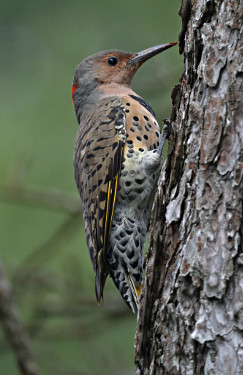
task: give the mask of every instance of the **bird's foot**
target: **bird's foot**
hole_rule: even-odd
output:
[[[168,134],[169,127],[170,123],[170,121],[169,119],[165,119],[163,120],[164,124],[164,125],[161,138],[158,149],[157,150],[158,153],[163,160],[163,150],[166,138],[167,138]]]

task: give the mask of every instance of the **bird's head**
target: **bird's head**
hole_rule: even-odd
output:
[[[145,61],[167,49],[177,44],[177,42],[172,42],[167,44],[155,46],[137,53],[132,53],[116,50],[103,51],[95,54],[87,58],[80,63],[77,68],[73,79],[72,92],[72,99],[75,107],[80,105],[80,101],[84,103],[91,96],[93,100],[90,101],[95,101],[95,94],[104,93],[108,93],[115,88],[121,87],[130,88],[131,82],[133,77],[137,71]]]

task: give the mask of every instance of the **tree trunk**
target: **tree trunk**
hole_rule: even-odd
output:
[[[151,218],[151,238],[146,264],[146,275],[141,309],[139,313],[136,340],[135,358],[137,367],[136,374],[166,374],[171,375],[218,374],[243,374],[243,227],[242,205],[243,195],[242,172],[243,168],[242,63],[242,43],[243,39],[241,17],[243,13],[242,1],[204,0],[182,1],[180,12],[182,19],[182,29],[180,35],[180,51],[185,57],[185,68],[179,85],[175,87],[172,93],[173,106],[169,131],[169,146],[167,158],[161,174],[158,191]]]

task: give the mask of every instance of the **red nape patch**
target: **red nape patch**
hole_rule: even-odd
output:
[[[72,103],[74,103],[73,100],[73,96],[75,92],[77,89],[78,85],[78,81],[76,81],[72,86],[72,87],[71,93]]]

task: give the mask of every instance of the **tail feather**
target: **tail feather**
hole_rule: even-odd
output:
[[[101,302],[101,298],[103,301],[103,292],[107,276],[107,274],[102,274],[102,276],[98,269],[96,272],[95,281],[95,289],[97,301],[99,303]]]
[[[128,279],[131,291],[132,291],[132,296],[134,300],[136,308],[137,311],[139,308],[139,299],[141,292],[142,288],[142,284],[139,284],[138,287],[135,285],[132,275],[128,273]],[[130,302],[129,305],[133,312],[135,313],[134,306],[131,306]],[[132,305],[134,305],[133,303]]]

